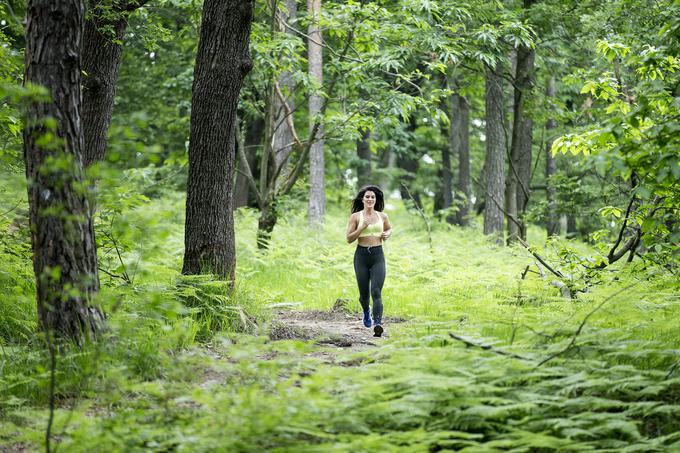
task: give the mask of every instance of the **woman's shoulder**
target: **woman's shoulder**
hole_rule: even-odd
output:
[[[351,214],[349,219],[351,220],[355,220],[359,219],[361,212],[362,211],[358,211]]]
[[[383,220],[387,220],[388,219],[388,215],[384,212],[382,211],[378,211],[380,215]]]

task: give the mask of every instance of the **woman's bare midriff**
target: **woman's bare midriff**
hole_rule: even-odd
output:
[[[365,247],[369,247],[380,246],[382,243],[380,239],[380,237],[372,236],[368,236],[366,237],[359,237],[358,240],[358,245]]]

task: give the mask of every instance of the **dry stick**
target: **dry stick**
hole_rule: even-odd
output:
[[[430,252],[433,252],[433,246],[431,232],[431,228],[430,223],[423,211],[410,192],[407,186],[402,182],[401,184],[406,191],[409,197],[413,202],[418,212],[423,219],[426,225],[428,235]]]
[[[499,355],[505,356],[527,361],[532,361],[531,359],[512,353],[495,348],[492,346],[479,343],[475,343],[462,337],[456,335],[450,332],[449,333],[450,337],[463,343],[470,347],[475,347],[492,352]]]
[[[5,216],[13,211],[21,204],[23,200],[19,200],[13,207],[6,211],[2,213],[0,213],[0,216],[4,217]]]
[[[527,265],[521,274],[521,279],[524,280],[526,276],[529,271],[530,265]]]
[[[556,276],[560,278],[565,279],[566,277],[558,270],[553,269],[543,258],[534,251],[531,248],[525,241],[519,238],[519,243],[523,246],[548,270]]]
[[[538,363],[537,368],[559,356],[567,352],[574,347],[577,338],[583,329],[589,318],[604,306],[608,302],[620,294],[631,289],[640,283],[636,282],[621,289],[605,299],[590,312],[586,315],[577,329],[574,333],[570,342],[565,348],[555,353]]]

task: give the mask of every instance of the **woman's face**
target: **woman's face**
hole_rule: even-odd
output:
[[[365,207],[374,207],[376,200],[376,196],[374,192],[369,190],[367,190],[364,195],[362,199],[363,202]]]

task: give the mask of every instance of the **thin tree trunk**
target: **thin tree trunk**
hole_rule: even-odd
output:
[[[278,216],[274,202],[270,200],[261,207],[260,216],[258,220],[258,225],[256,241],[259,249],[267,249],[269,246],[269,242],[271,238],[271,234],[278,220]]]
[[[552,144],[554,139],[553,132],[557,125],[555,118],[549,118],[546,123],[546,133],[548,137],[545,150],[546,162],[546,168],[545,172],[546,176],[547,200],[548,201],[546,217],[546,223],[547,235],[550,236],[559,235],[559,219],[557,211],[556,190],[553,184],[552,179],[556,172],[557,167],[556,160],[551,152]],[[556,97],[555,76],[550,76],[546,92],[549,103]]]
[[[459,209],[456,214],[456,223],[459,225],[468,225],[472,191],[470,161],[469,136],[469,105],[466,98],[462,96],[459,97],[460,125],[459,131],[460,135],[459,162],[459,168],[458,191],[460,193],[461,201]]]
[[[371,135],[370,130],[366,128],[360,131],[362,137],[356,142],[357,156],[359,161],[357,166],[358,186],[362,187],[371,183],[372,171],[372,166],[371,162],[372,158],[370,148],[370,139]]]
[[[88,5],[89,10],[83,34],[82,64],[83,74],[83,92],[82,115],[84,138],[83,163],[85,167],[104,159],[108,142],[108,131],[111,121],[122,54],[124,34],[130,13],[145,4],[148,0],[114,2],[112,7],[104,8],[102,0],[89,0]]]
[[[308,0],[308,9],[310,17],[308,48],[309,73],[311,78],[318,86],[309,97],[309,113],[311,124],[315,123],[318,116],[322,114],[323,99],[318,90],[322,88],[323,78],[322,53],[322,36],[319,23],[321,12],[321,0]],[[322,137],[325,131],[322,123],[316,135],[310,138],[313,142],[310,151],[310,191],[308,215],[310,226],[317,226],[323,223],[325,212],[325,177],[324,144]]]
[[[292,151],[294,140],[293,133],[287,120],[288,115],[279,96],[275,95],[272,100],[275,120],[273,131],[272,147],[274,152],[276,169],[284,166],[280,172],[282,179],[285,179],[289,172],[288,166],[288,157]],[[290,111],[295,111],[295,100],[294,96],[295,84],[292,72],[286,71],[280,74],[278,82],[281,94],[285,97],[285,101],[288,105]],[[297,12],[297,7],[296,0],[285,0],[286,11],[280,11],[281,18],[277,23],[278,32],[291,34],[295,33],[285,24],[289,25],[296,20]]]
[[[232,194],[234,155],[234,135],[237,116],[236,112],[242,80],[252,67],[249,51],[249,40],[253,11],[253,1],[223,0],[205,0],[193,82],[186,211],[185,236],[185,250],[182,274],[214,273],[222,278],[233,280],[236,262],[232,205]]]
[[[55,0],[51,1],[29,0],[26,21],[25,82],[45,87],[52,98],[46,102],[32,102],[27,105],[24,132],[24,155],[28,185],[29,217],[33,251],[33,265],[36,278],[38,313],[40,324],[51,335],[72,339],[80,344],[83,338],[95,334],[101,329],[104,319],[103,312],[90,304],[99,289],[96,247],[86,188],[83,183],[82,164],[83,136],[81,118],[81,60],[84,7],[82,1]],[[52,134],[54,138],[45,143],[45,138]]]
[[[245,127],[244,136],[241,140],[237,140],[237,143],[242,143],[244,147],[244,154],[246,155],[249,168],[255,171],[257,159],[257,150],[262,144],[264,125],[264,120],[259,117],[245,123]],[[246,163],[242,159],[238,159],[238,166],[239,170],[236,176],[236,182],[234,192],[234,209],[248,205],[250,198],[250,188],[248,180]]]
[[[570,239],[575,238],[578,234],[577,226],[576,217],[572,215],[567,215],[566,237]]]
[[[487,68],[486,73],[486,156],[485,163],[487,184],[486,191],[486,202],[484,220],[484,234],[493,235],[497,244],[503,245],[504,219],[503,208],[505,204],[505,159],[506,153],[503,120],[503,92],[502,65],[499,61],[494,69]]]
[[[382,191],[387,191],[391,189],[392,179],[390,175],[392,171],[396,165],[396,160],[397,158],[395,153],[390,147],[386,147],[380,155],[378,169],[383,169],[384,171],[380,173],[380,187],[384,190]]]
[[[508,218],[508,243],[515,242],[518,236],[526,240],[526,225],[523,219],[529,199],[530,193],[529,185],[531,177],[532,165],[532,143],[533,121],[526,108],[527,100],[531,93],[534,82],[534,70],[535,50],[530,47],[520,46],[517,50],[517,60],[515,73],[511,154],[508,181],[508,215],[512,218]],[[524,0],[523,4],[525,11],[533,4],[535,0]]]
[[[460,110],[460,97],[455,79],[451,78],[447,80],[449,90],[453,91],[449,98],[449,114],[450,118],[449,137],[449,147],[445,146],[442,151],[442,170],[441,175],[442,181],[441,190],[443,209],[447,209],[451,207],[453,203],[453,177],[451,161],[451,155],[459,153],[461,145],[460,138],[461,113]],[[453,223],[454,217],[448,214],[445,219],[449,223]]]
[[[418,206],[416,207],[422,207],[419,191],[414,188],[412,183],[414,182],[419,168],[419,161],[416,156],[417,150],[411,146],[406,150],[396,154],[396,167],[402,170],[402,174],[399,186],[400,196],[403,201],[408,204],[408,200],[412,199]],[[415,115],[411,115],[410,119],[406,126],[406,130],[409,135],[414,134],[416,129],[416,120]]]

